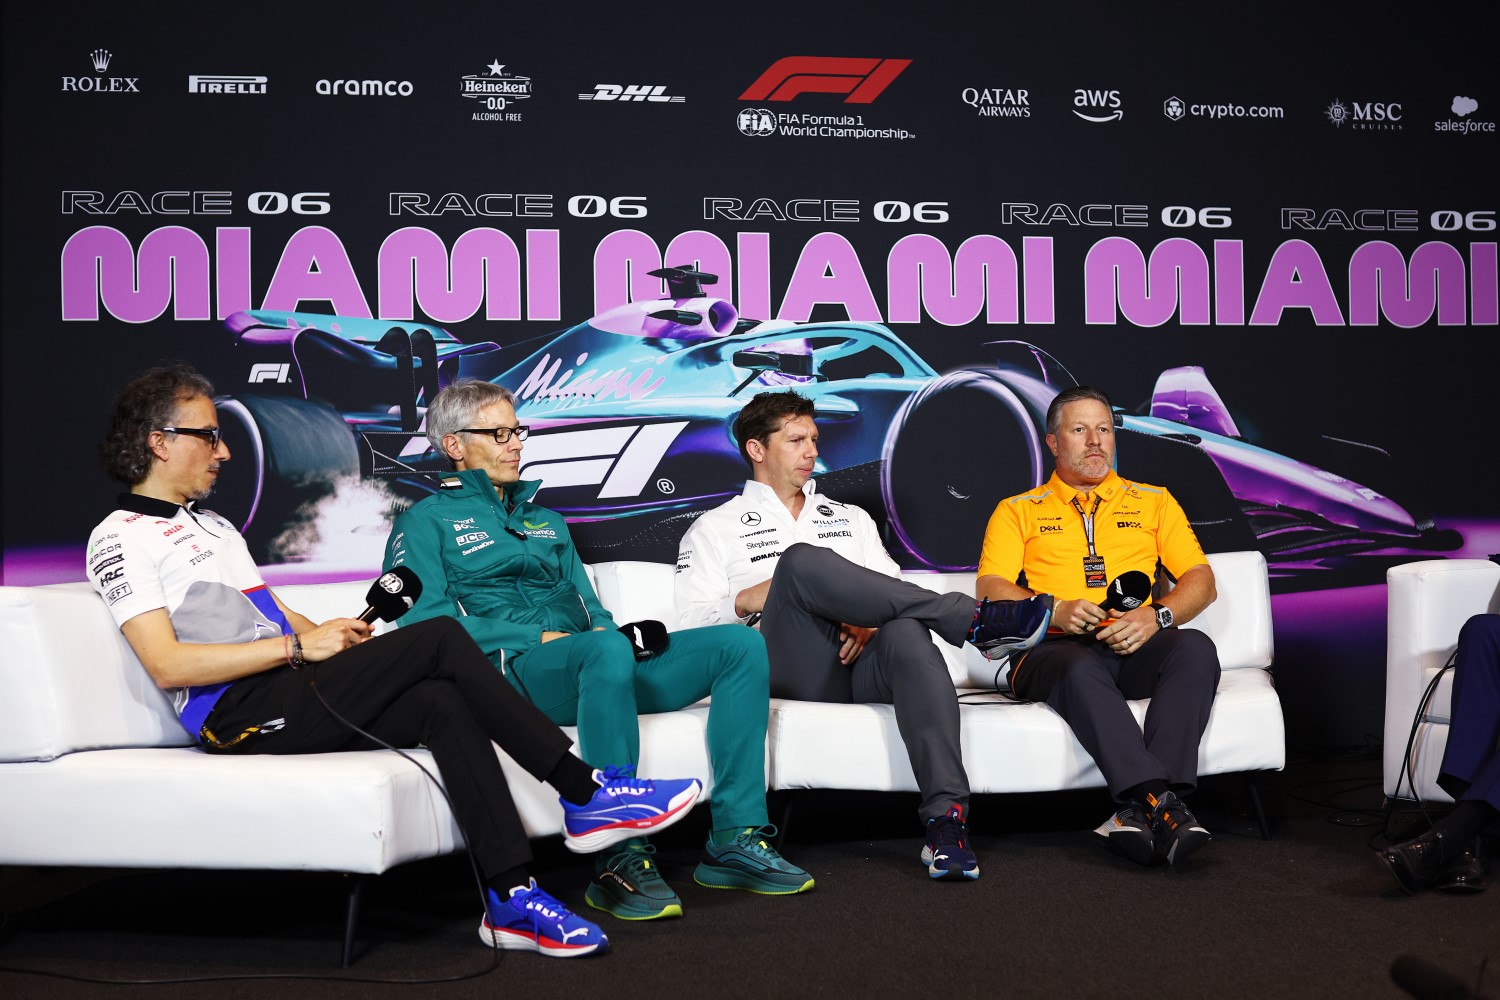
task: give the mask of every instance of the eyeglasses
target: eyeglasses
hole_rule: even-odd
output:
[[[492,435],[497,444],[506,444],[513,435],[520,441],[524,441],[528,436],[530,428],[526,425],[520,425],[515,427],[473,428],[460,429],[459,433],[471,433]]]
[[[209,441],[211,449],[216,450],[220,443],[222,435],[221,429],[217,427],[207,428],[197,428],[175,427],[166,426],[155,428],[159,431],[199,437]]]

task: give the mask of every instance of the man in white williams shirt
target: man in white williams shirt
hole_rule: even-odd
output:
[[[812,477],[818,454],[814,404],[795,391],[758,393],[739,413],[733,431],[752,474],[741,495],[699,517],[680,543],[675,590],[679,629],[736,621],[761,628],[769,656],[771,696],[807,701],[892,703],[922,797],[919,813],[927,829],[922,861],[933,879],[976,879],[980,870],[967,835],[969,786],[961,755],[956,692],[931,632],[957,647],[967,639],[993,658],[1038,642],[1050,620],[1051,598],[1044,596],[1022,601],[978,602],[963,593],[937,594],[900,579],[900,569],[884,548],[874,522],[863,509],[821,496]]]

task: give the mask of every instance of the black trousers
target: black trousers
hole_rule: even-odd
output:
[[[1216,649],[1208,635],[1196,630],[1171,628],[1157,633],[1133,654],[1121,656],[1091,635],[1050,638],[1028,652],[1011,674],[1012,692],[1021,699],[1045,702],[1060,714],[1099,767],[1113,797],[1119,799],[1123,791],[1146,780],[1161,779],[1180,794],[1196,788],[1199,745],[1211,711],[1221,671]],[[1125,701],[1150,697],[1143,734]]]
[[[205,743],[206,752],[233,754],[295,754],[374,749],[379,745],[353,732],[327,712],[310,683],[340,715],[391,745],[404,748],[425,745],[430,749],[470,848],[487,879],[531,861],[529,843],[492,744],[496,743],[530,774],[544,780],[570,750],[568,737],[503,679],[459,623],[446,617],[421,622],[375,638],[300,670],[281,667],[237,681],[223,693],[204,723],[220,745]]]
[[[1500,615],[1486,614],[1473,616],[1466,622],[1459,635],[1451,698],[1451,723],[1438,783],[1457,800],[1481,800],[1500,810]]]

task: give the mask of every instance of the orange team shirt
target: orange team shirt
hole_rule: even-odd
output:
[[[1106,587],[1086,588],[1083,561],[1089,550],[1083,520],[1072,502],[1080,492],[1062,482],[1055,472],[1046,484],[1000,502],[986,527],[978,576],[994,575],[1015,582],[1024,569],[1027,586],[1035,592],[1051,594],[1061,601],[1085,598],[1102,606]],[[1125,481],[1112,471],[1094,491],[1100,500],[1095,519],[1095,550],[1105,561],[1107,581],[1135,569],[1154,579],[1158,560],[1175,578],[1207,560],[1180,505],[1165,488]],[[1093,509],[1093,496],[1082,505],[1085,513]]]

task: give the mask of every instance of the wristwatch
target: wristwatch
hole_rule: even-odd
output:
[[[1157,606],[1156,611],[1156,616],[1159,629],[1164,630],[1173,626],[1174,622],[1174,617],[1170,608],[1163,606]]]

